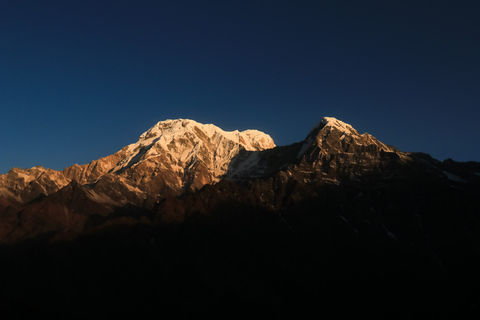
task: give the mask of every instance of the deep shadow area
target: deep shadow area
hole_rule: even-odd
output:
[[[478,310],[478,260],[467,247],[442,261],[453,266],[447,270],[436,264],[428,253],[376,238],[375,232],[357,238],[333,216],[320,218],[296,218],[292,230],[273,213],[249,208],[249,217],[238,216],[235,209],[228,218],[224,216],[207,219],[198,217],[177,226],[116,226],[71,242],[51,244],[42,243],[41,239],[1,250],[2,272],[2,285],[0,309],[5,318],[55,318],[65,317],[76,319],[113,317],[117,316],[146,317],[153,314],[178,318],[206,317],[211,318],[242,318],[254,315],[266,318],[289,319],[293,317],[347,317],[368,316],[372,319],[473,319]]]
[[[0,247],[1,274],[0,311],[2,318],[41,319],[63,318],[80,319],[127,317],[146,318],[152,315],[159,317],[219,319],[257,317],[270,319],[367,317],[371,319],[478,319],[480,314],[479,191],[477,180],[453,181],[427,171],[422,165],[415,163],[366,174],[344,181],[338,185],[305,180],[301,173],[286,181],[281,173],[262,180],[254,180],[241,184],[225,181],[162,202],[151,212],[135,209],[127,223],[106,224],[111,220],[129,217],[129,210],[115,212],[111,217],[93,218],[89,221],[91,227],[74,240],[51,243],[53,233],[13,245]],[[464,175],[455,165],[447,163],[439,169]],[[182,219],[168,220],[167,216],[183,212]]]

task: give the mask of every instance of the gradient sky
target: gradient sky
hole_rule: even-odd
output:
[[[460,161],[480,161],[480,1],[340,1],[211,1],[142,1],[6,0],[0,3],[0,174],[13,167],[27,168],[39,165],[60,170],[75,163],[83,164],[110,154],[137,140],[138,136],[160,120],[188,117],[202,123],[212,123],[225,130],[257,129],[270,134],[279,146],[303,140],[313,126],[324,116],[333,116],[404,151],[423,151],[440,160],[451,158]]]

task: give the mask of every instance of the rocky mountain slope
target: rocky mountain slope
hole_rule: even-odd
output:
[[[79,318],[116,314],[137,316],[154,312],[161,300],[161,310],[187,318],[198,316],[221,318],[226,314],[245,317],[253,312],[267,318],[327,316],[332,312],[338,317],[365,315],[375,319],[477,318],[480,305],[480,278],[477,271],[480,265],[480,163],[448,160],[441,162],[425,154],[400,151],[334,118],[323,118],[300,143],[277,147],[268,135],[254,130],[226,132],[212,125],[203,125],[191,120],[169,120],[161,122],[140,136],[139,140],[112,155],[81,166],[75,165],[60,172],[40,167],[29,169],[14,169],[0,177],[0,256],[6,273],[16,276],[5,278],[4,304],[0,304],[0,310],[17,316],[20,310],[63,316],[78,305],[101,306],[104,314],[96,314],[91,306],[78,313]],[[71,292],[67,297],[57,292]]]

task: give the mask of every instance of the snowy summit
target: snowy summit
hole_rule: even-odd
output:
[[[351,126],[351,125],[337,119],[333,117],[323,117],[322,120],[315,125],[311,131],[311,133],[319,129],[323,129],[325,127],[333,127],[339,130],[348,134],[358,134],[358,131]]]

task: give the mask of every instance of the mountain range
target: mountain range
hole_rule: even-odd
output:
[[[161,121],[140,136],[138,141],[113,154],[84,165],[74,165],[59,171],[37,167],[26,169],[14,168],[0,177],[0,258],[4,267],[1,312],[14,317],[24,314],[46,317],[63,316],[86,318],[119,315],[176,314],[177,318],[199,316],[213,318],[256,315],[269,318],[320,317],[333,313],[338,317],[364,315],[377,319],[400,319],[475,318],[480,312],[480,162],[439,161],[424,153],[401,151],[378,140],[368,133],[361,134],[350,125],[331,117],[325,117],[315,125],[304,140],[288,146],[277,146],[269,135],[256,130],[227,132],[213,125],[182,119]]]

